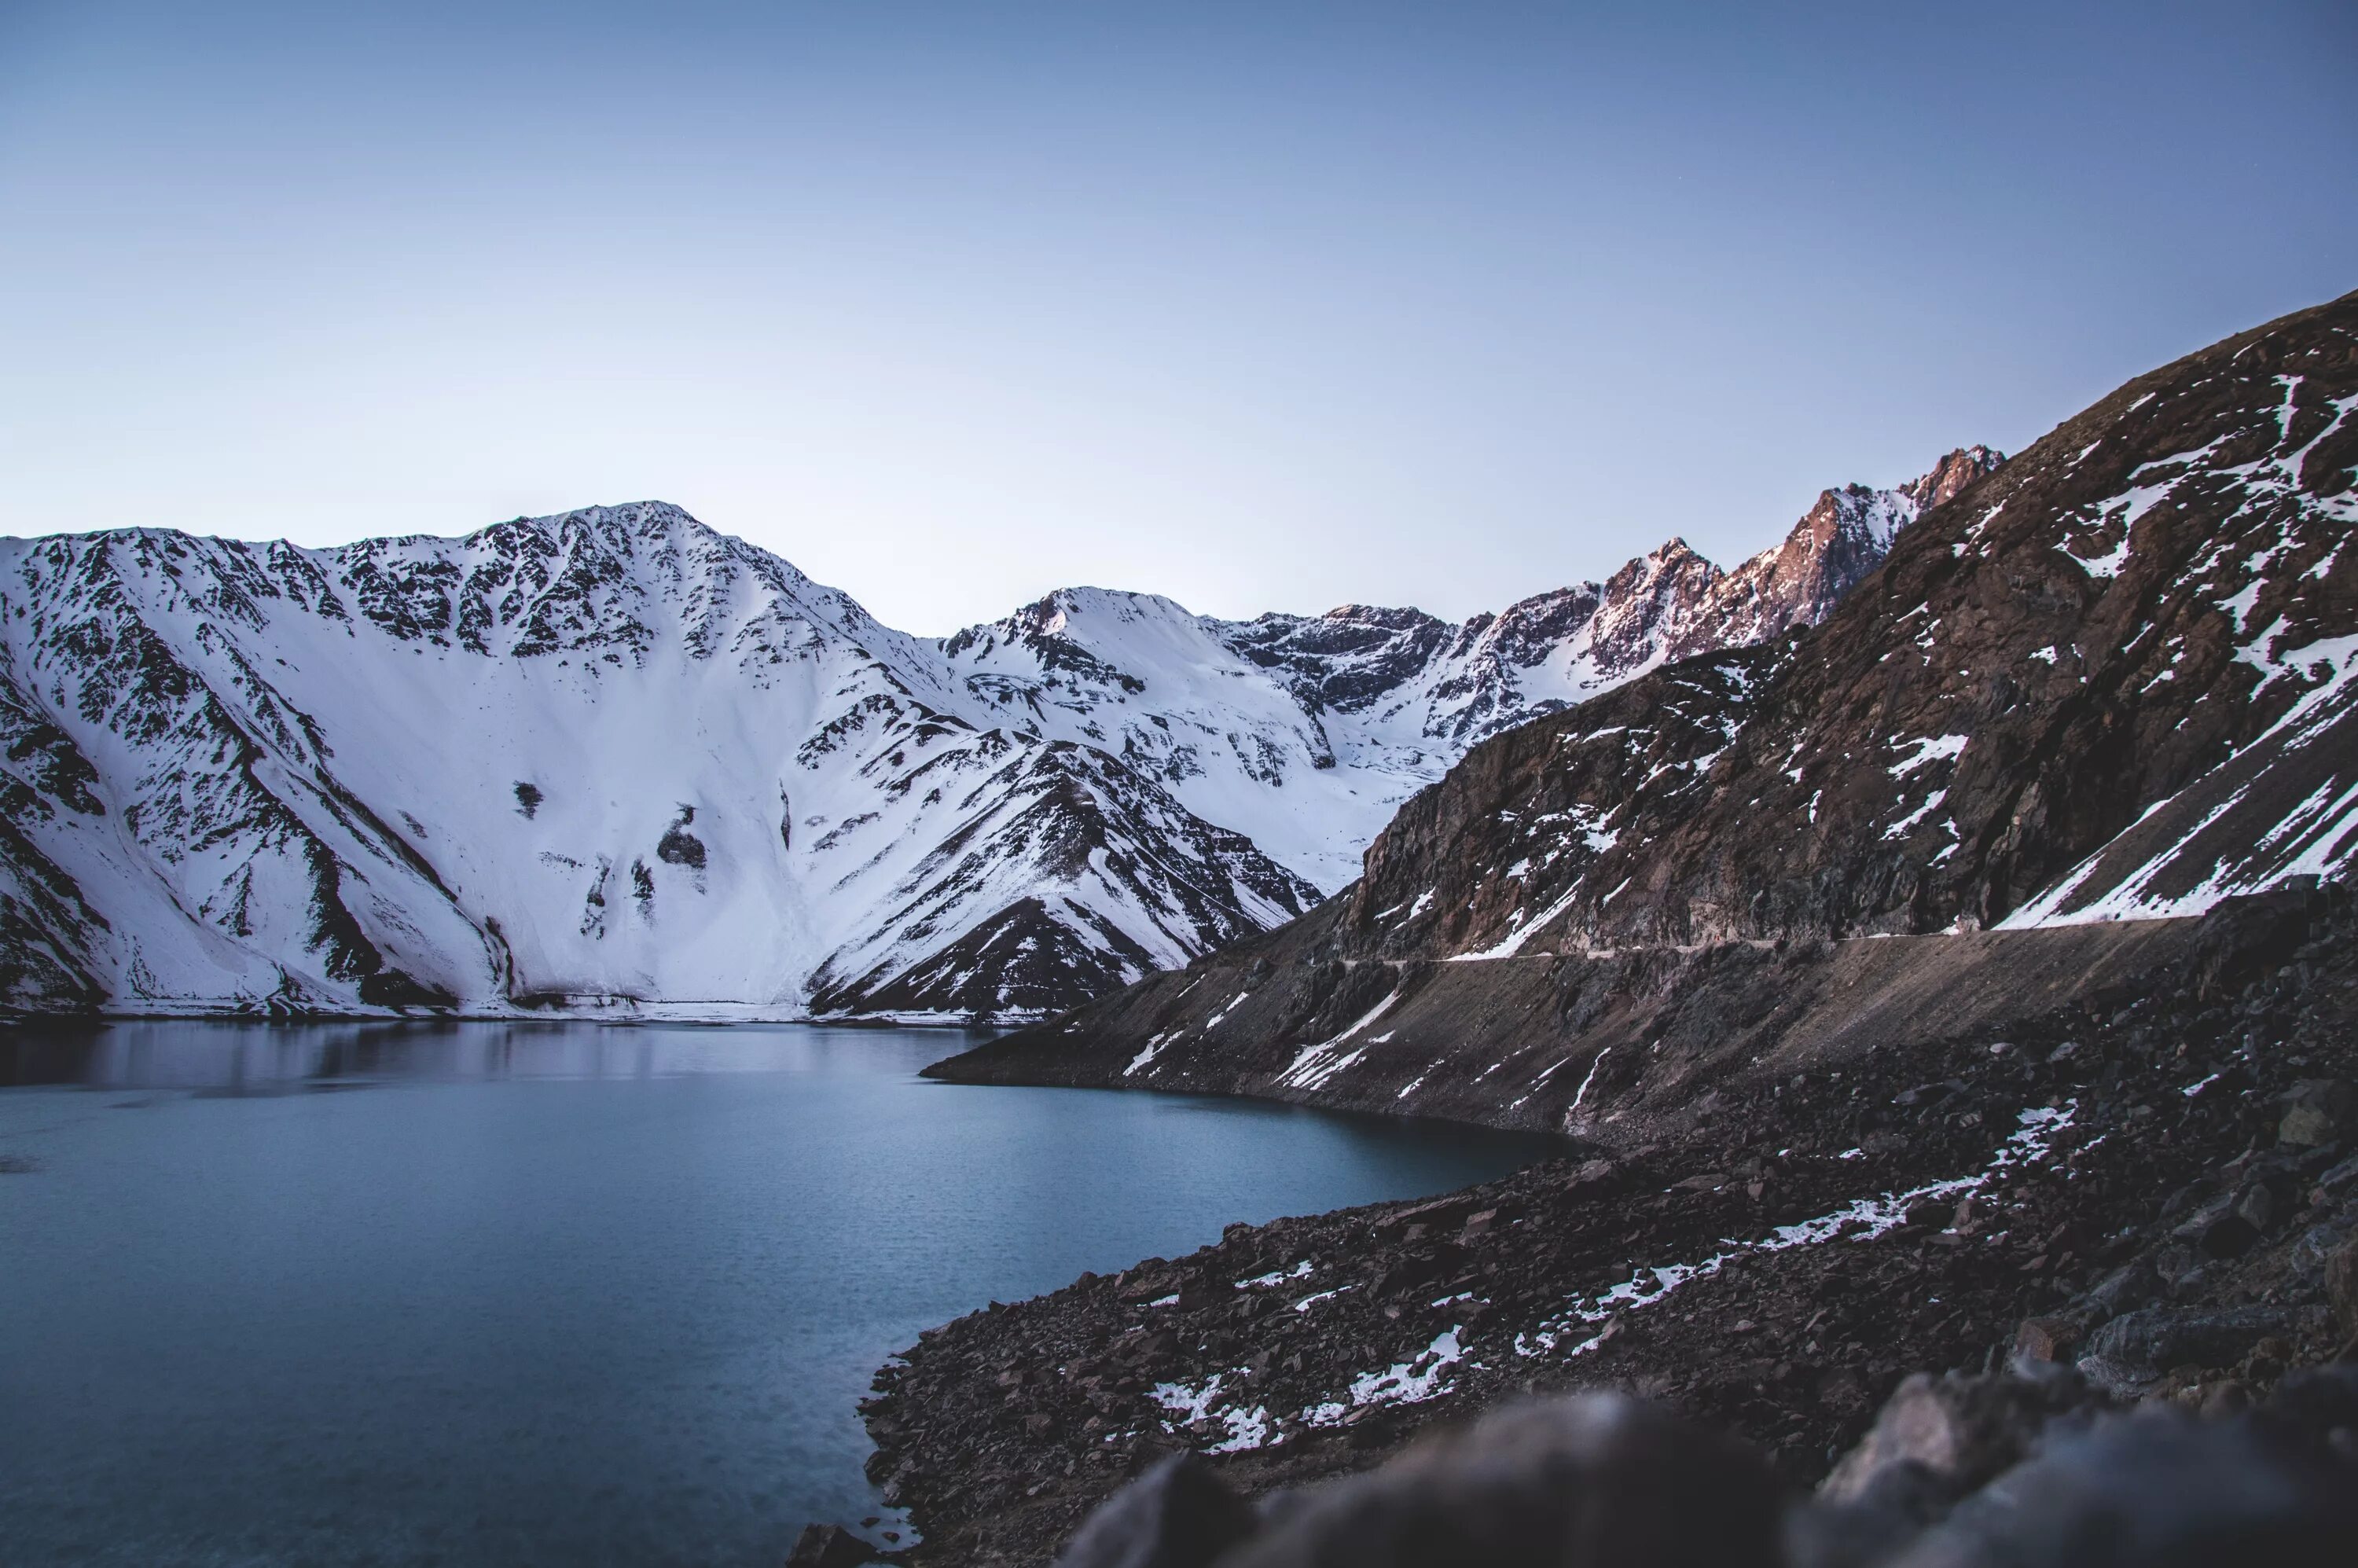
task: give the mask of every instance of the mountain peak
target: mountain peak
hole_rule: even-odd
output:
[[[1330,609],[1315,619],[1323,622],[1381,627],[1390,630],[1403,630],[1433,622],[1436,619],[1424,611],[1412,607],[1391,607],[1349,602]],[[1293,617],[1273,617],[1292,621]],[[1274,618],[1264,616],[1261,621]]]
[[[1978,444],[1951,450],[1922,476],[1897,488],[1914,501],[1920,513],[1950,501],[1966,487],[1999,469],[2006,461],[2005,454],[1986,445]]]
[[[523,515],[481,528],[462,536],[469,546],[482,542],[496,545],[522,531],[549,537],[585,534],[619,546],[681,535],[719,539],[725,537],[674,503],[650,500],[622,503],[600,503],[539,515]]]
[[[1194,621],[1194,613],[1166,595],[1080,585],[1055,589],[1026,610],[1034,611],[1047,610],[1068,616],[1105,614],[1130,618],[1146,615]]]

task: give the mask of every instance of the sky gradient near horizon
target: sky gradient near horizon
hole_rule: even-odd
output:
[[[1072,583],[1152,590],[1223,616],[1384,601],[1459,617],[1612,568],[1675,533],[1725,565],[1774,540],[1827,484],[1900,481],[1960,443],[2018,448],[2126,378],[2229,333],[2358,286],[2358,8],[2315,0],[1953,7],[1359,4],[515,4],[304,5],[0,0],[0,534],[146,524],[329,545],[380,533],[447,533],[591,503],[665,498],[849,591],[891,625],[939,634]]]

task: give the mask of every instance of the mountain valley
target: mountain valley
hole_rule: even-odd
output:
[[[0,1006],[32,1011],[882,1018],[922,1022],[1033,1020],[1285,923],[1357,875],[1359,854],[1398,805],[1486,737],[1638,676],[1688,650],[1760,637],[1823,616],[1917,513],[1998,466],[1997,454],[1972,448],[1897,491],[1830,490],[1784,542],[1725,575],[1676,539],[1613,576],[1452,626],[1415,611],[1347,606],[1325,614],[1220,622],[1150,595],[1074,589],[940,642],[898,633],[783,561],[657,503],[513,521],[456,541],[412,536],[316,551],[141,530],[0,542]]]

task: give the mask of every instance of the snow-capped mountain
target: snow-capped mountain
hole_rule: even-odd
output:
[[[1195,818],[1110,756],[969,722],[936,646],[882,628],[846,597],[665,505],[639,505],[502,524],[460,541],[406,538],[317,552],[138,531],[6,546],[0,715],[10,730],[9,980],[17,998],[104,998],[116,1007],[727,1004],[789,1014],[822,1003],[858,1010],[889,987],[906,1008],[1019,1011],[1185,957],[1303,909],[1315,893],[1236,834]],[[959,947],[989,924],[1011,946],[979,979]],[[926,957],[938,961],[925,987],[907,972]]]
[[[1076,589],[939,643],[898,633],[783,561],[656,503],[511,521],[458,540],[408,536],[324,550],[207,539],[157,529],[0,542],[0,1000],[16,1008],[512,1011],[531,1008],[964,1017],[1034,1017],[1292,918],[1357,873],[1359,854],[1398,805],[1487,735],[1634,676],[1699,639],[1818,618],[1945,473],[1995,466],[1977,448],[1901,492],[1832,491],[1782,546],[1726,575],[1674,541],[1615,575],[1452,628],[1415,611],[1363,609],[1225,623],[1152,596]]]
[[[1273,614],[1240,623],[1192,615],[1166,598],[1087,589],[1060,591],[1000,622],[964,632],[942,644],[957,678],[990,721],[1112,752],[1204,817],[1245,833],[1273,858],[1329,892],[1358,875],[1362,852],[1401,804],[1489,735],[1577,703],[1691,652],[1747,644],[1819,620],[1884,557],[1897,533],[1924,509],[2000,466],[2001,455],[1978,446],[1949,454],[1927,475],[1892,491],[1855,486],[1825,492],[1783,542],[1725,573],[1675,537],[1607,579],[1551,591],[1454,626],[1416,611],[1347,605],[1317,617]]]

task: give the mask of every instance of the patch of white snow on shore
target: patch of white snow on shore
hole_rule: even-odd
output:
[[[1348,1405],[1330,1400],[1304,1411],[1304,1419],[1314,1426],[1331,1426],[1340,1422],[1350,1408],[1373,1405],[1421,1403],[1444,1392],[1454,1367],[1466,1356],[1455,1325],[1435,1337],[1427,1349],[1411,1361],[1396,1363],[1382,1371],[1368,1373],[1354,1379],[1348,1391]]]
[[[2029,1108],[2017,1114],[2018,1126],[1979,1173],[1855,1200],[1827,1214],[1774,1229],[1768,1236],[1747,1241],[1726,1238],[1719,1251],[1695,1262],[1639,1269],[1634,1276],[1593,1299],[1574,1296],[1562,1313],[1515,1339],[1514,1353],[1525,1358],[1553,1352],[1573,1329],[1604,1325],[1618,1312],[1656,1306],[1688,1281],[1717,1273],[1729,1261],[1746,1254],[1775,1252],[1844,1239],[1867,1241],[1899,1227],[1916,1204],[1944,1200],[1979,1190],[2002,1173],[2049,1158],[2055,1136],[2073,1124],[2078,1102],[2069,1101],[2058,1108]],[[1603,1332],[1586,1337],[1562,1353],[1567,1360],[1588,1353],[1603,1343]],[[1855,1158],[1860,1152],[1852,1150],[1838,1158]]]

